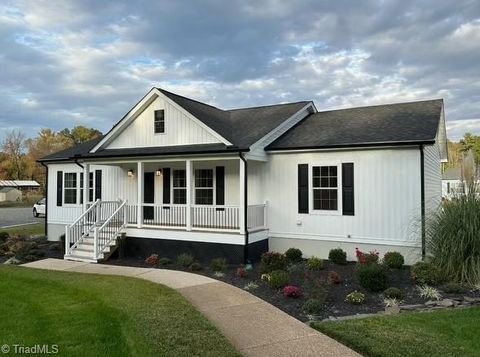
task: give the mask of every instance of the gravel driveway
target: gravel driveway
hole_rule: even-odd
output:
[[[32,223],[43,223],[45,219],[42,215],[38,218],[33,217],[32,211],[34,206],[31,207],[9,208],[0,208],[0,228],[5,228],[11,226],[22,225]]]

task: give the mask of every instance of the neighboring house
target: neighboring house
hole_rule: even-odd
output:
[[[66,231],[67,259],[92,261],[107,258],[118,234],[125,231],[127,254],[143,257],[153,253],[172,257],[189,250],[200,261],[221,256],[233,262],[256,259],[266,250],[284,251],[290,247],[300,248],[306,256],[315,255],[326,259],[331,248],[342,247],[353,260],[355,249],[402,252],[410,264],[422,257],[422,224],[425,216],[438,208],[441,200],[441,163],[447,159],[446,137],[443,100],[434,100],[319,112],[312,101],[228,110],[224,110],[154,87],[103,137],[43,158],[41,162],[48,166],[47,223],[49,239],[57,239]]]
[[[12,202],[16,201],[20,201],[22,198],[22,192],[19,190],[13,187],[2,187],[4,188],[0,188],[0,202],[10,201]]]
[[[29,191],[36,191],[40,189],[40,184],[37,182],[33,180],[0,180],[0,188],[5,187],[13,187],[18,189],[24,192]]]
[[[448,167],[442,175],[442,197],[446,199],[450,199],[456,195],[463,194],[464,190],[461,167]]]

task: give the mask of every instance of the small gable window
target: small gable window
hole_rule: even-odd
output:
[[[154,132],[155,134],[160,133],[165,133],[165,121],[164,110],[155,110],[154,115]]]

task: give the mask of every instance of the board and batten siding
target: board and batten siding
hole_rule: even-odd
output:
[[[440,207],[442,194],[441,166],[440,155],[440,150],[438,144],[436,143],[433,145],[424,146],[424,168],[425,190],[425,211],[428,224],[428,217],[436,213]]]
[[[74,163],[65,163],[61,164],[49,164],[48,167],[49,172],[48,193],[48,224],[70,224],[81,215],[83,209],[81,204],[65,204],[61,206],[57,206],[57,172],[61,171],[65,173],[79,173],[83,172],[83,169]],[[95,170],[102,170],[102,200],[116,200],[120,198],[120,194],[119,190],[120,182],[118,178],[122,171],[120,168],[113,166],[90,165],[90,170],[91,172]]]
[[[421,220],[420,152],[418,148],[404,149],[387,149],[343,151],[329,151],[305,153],[279,153],[271,154],[267,167],[265,179],[265,190],[268,201],[268,210],[271,247],[277,238],[291,238],[294,245],[295,240],[329,241],[335,244],[346,242],[354,244],[361,248],[362,244],[418,247],[421,242],[421,231],[419,227]],[[355,212],[354,216],[345,216],[341,214],[341,185],[338,192],[339,210],[330,212],[316,212],[312,210],[312,189],[311,174],[312,166],[338,165],[339,183],[341,183],[341,163],[354,163],[354,184]],[[298,214],[297,177],[297,164],[309,164],[309,214]],[[348,252],[351,258],[354,252]]]
[[[197,144],[219,143],[220,141],[199,124],[194,121],[190,115],[169,102],[162,97],[158,97],[127,126],[106,148],[110,149],[143,147],[166,146]],[[165,110],[165,133],[154,134],[154,110]]]

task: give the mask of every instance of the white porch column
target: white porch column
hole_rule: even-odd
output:
[[[192,199],[192,162],[190,159],[186,160],[186,229],[187,231],[191,231],[192,225],[192,207],[191,203]]]
[[[142,205],[143,203],[143,199],[144,171],[144,163],[139,161],[137,164],[137,226],[138,228],[142,228],[143,224],[143,209]]]
[[[239,186],[239,223],[240,233],[243,234],[246,232],[245,221],[245,176],[246,172],[245,167],[245,162],[241,159],[239,159],[239,181],[240,179]]]
[[[83,176],[83,212],[85,212],[87,208],[88,201],[89,195],[89,178],[90,168],[90,164],[84,163]]]

